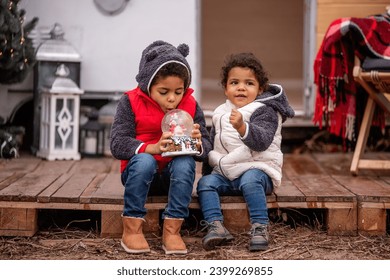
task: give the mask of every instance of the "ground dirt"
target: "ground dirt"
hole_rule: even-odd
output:
[[[134,255],[128,254],[121,248],[120,239],[106,238],[100,238],[95,232],[75,229],[53,229],[49,231],[39,231],[34,237],[0,237],[0,259],[25,260],[129,260],[134,259],[157,260],[178,260],[182,259],[191,260],[213,259],[224,260],[251,260],[255,259],[278,260],[375,260],[390,259],[390,241],[389,236],[329,236],[326,231],[302,225],[292,226],[282,222],[274,223],[273,221],[270,225],[270,245],[268,250],[260,252],[249,252],[247,248],[250,236],[246,233],[234,233],[235,240],[228,244],[211,251],[205,251],[202,247],[201,240],[203,232],[194,233],[183,229],[182,234],[187,245],[188,254],[183,256],[165,255],[161,247],[161,237],[157,235],[149,235],[147,239],[151,248],[151,253],[140,255]]]

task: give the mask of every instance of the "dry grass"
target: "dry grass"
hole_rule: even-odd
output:
[[[166,256],[161,248],[161,237],[152,235],[147,238],[151,248],[151,253],[142,255],[133,255],[125,253],[121,248],[119,239],[105,238],[99,238],[95,232],[72,229],[60,229],[37,233],[34,237],[1,237],[0,242],[0,259],[10,259],[17,260],[21,259],[34,260],[42,259],[61,260],[69,259],[74,260],[82,259],[95,260],[110,260],[143,259],[154,260],[175,259],[200,260],[204,259],[235,260],[255,259],[286,260],[373,260],[390,259],[390,240],[388,236],[384,237],[373,236],[369,237],[360,235],[356,236],[329,236],[323,231],[299,225],[295,228],[283,223],[271,223],[270,228],[270,245],[267,251],[250,253],[247,249],[249,237],[246,233],[234,234],[235,240],[229,244],[220,247],[212,251],[205,251],[201,246],[201,232],[191,233],[184,231],[182,233],[187,244],[189,253],[184,256]]]

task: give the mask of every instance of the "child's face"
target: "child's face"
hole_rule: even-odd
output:
[[[225,94],[228,100],[232,102],[238,109],[254,101],[258,95],[262,94],[262,90],[253,72],[250,68],[234,67],[229,71],[228,76],[227,82],[225,90]]]
[[[181,78],[174,76],[170,76],[163,78],[159,79],[150,89],[150,97],[159,104],[159,105],[164,112],[165,113],[168,111],[176,108],[182,99],[185,91],[184,88],[184,82]]]

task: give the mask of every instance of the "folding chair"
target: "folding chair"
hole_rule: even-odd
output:
[[[376,106],[380,106],[385,112],[390,113],[390,60],[366,58],[362,66],[359,58],[355,56],[353,74],[355,81],[361,85],[369,95],[362,121],[352,160],[350,171],[354,175],[358,174],[359,169],[381,170],[390,169],[390,160],[370,159],[362,159],[365,150],[374,112]]]

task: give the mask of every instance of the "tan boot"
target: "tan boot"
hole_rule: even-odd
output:
[[[143,234],[142,229],[143,223],[146,221],[142,218],[127,217],[122,216],[123,226],[123,233],[121,243],[122,246],[127,253],[135,253],[133,254],[141,253],[145,253],[150,252],[149,246]]]
[[[181,237],[180,232],[181,226],[183,222],[183,219],[170,218],[166,218],[164,219],[163,228],[163,233],[162,237],[163,245],[163,249],[165,252],[165,254],[187,254],[187,249],[185,244]]]

